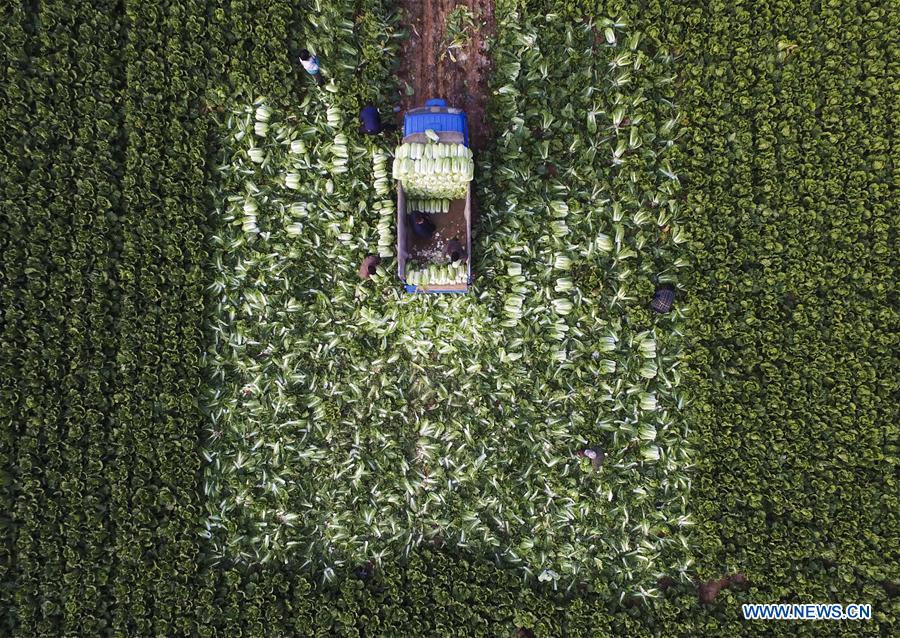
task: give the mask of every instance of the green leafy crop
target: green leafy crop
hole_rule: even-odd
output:
[[[475,295],[455,302],[398,295],[391,271],[395,212],[387,169],[396,140],[365,143],[355,133],[354,114],[367,102],[387,113],[399,82],[392,76],[403,32],[396,4],[386,0],[168,0],[6,2],[0,7],[0,635],[33,636],[511,636],[520,625],[539,636],[898,635],[896,206],[898,8],[879,2],[498,0],[477,20],[495,23],[489,146],[478,155]],[[364,455],[353,456],[351,433],[359,422],[360,450],[379,463],[364,480],[400,503],[387,513],[401,531],[421,529],[421,542],[398,538],[362,581],[357,563],[367,552],[345,552],[332,580],[321,584],[322,568],[271,559],[264,567],[247,537],[229,549],[240,565],[216,557],[218,540],[204,537],[214,501],[203,490],[217,475],[204,453],[233,461],[245,443],[225,426],[214,440],[216,413],[205,408],[224,399],[240,406],[218,425],[237,426],[251,399],[236,382],[250,372],[263,375],[257,414],[269,415],[276,404],[314,424],[310,437],[334,434],[319,445],[338,473],[315,488],[332,493],[352,479]],[[470,479],[458,465],[435,469],[463,478],[450,504],[447,532],[425,540],[424,518],[412,515],[397,467],[447,454],[443,437],[456,434],[450,454],[473,462],[492,447]],[[315,205],[295,212],[257,202],[255,221],[226,196],[249,192],[228,170],[224,191],[222,133],[231,112],[266,94],[274,109],[263,138],[253,124],[239,163],[256,172],[269,197]],[[737,606],[745,602],[871,602],[875,615],[869,623],[746,623]],[[577,522],[592,524],[617,551],[686,535],[646,564],[635,553],[591,568],[566,516],[567,490]],[[480,501],[494,514],[510,512],[553,533],[521,534],[508,546],[523,560],[518,564],[484,541],[492,519],[467,516]],[[657,280],[678,285],[676,313],[656,316],[645,305]],[[748,585],[721,591],[713,604],[700,604],[695,583],[744,573]],[[311,47],[321,59],[330,90],[316,88],[296,63],[297,51]],[[362,491],[303,512],[294,522],[303,530],[329,512],[350,512]],[[234,322],[210,324],[224,289],[239,289]],[[383,254],[382,273],[357,286],[356,267],[365,252]],[[273,147],[266,169],[249,159],[249,141]],[[658,515],[668,518],[669,536],[634,528]],[[586,565],[584,582],[569,588],[563,564]],[[271,260],[262,248],[276,241],[300,254]],[[275,143],[278,126],[295,127],[301,145]],[[288,181],[284,159],[300,155],[310,163]],[[239,353],[219,369],[217,356],[243,335]],[[264,290],[265,304],[250,284],[261,278],[288,288]],[[593,445],[606,454],[576,461],[570,451]],[[260,316],[289,333],[258,333]],[[694,524],[689,537],[677,522],[684,512]],[[487,493],[481,483],[493,471],[498,487]],[[686,579],[670,580],[693,557]],[[282,387],[280,365],[295,366]],[[232,252],[214,236],[239,242]],[[331,530],[330,543],[352,545]]]
[[[209,410],[210,422],[204,490],[209,513],[205,531],[218,561],[307,565],[330,579],[348,564],[397,559],[426,543],[439,542],[511,566],[533,582],[601,582],[611,590],[655,596],[658,573],[684,573],[690,567],[686,427],[680,416],[686,400],[680,392],[680,312],[654,319],[647,309],[655,281],[677,282],[682,267],[679,182],[668,156],[678,133],[670,90],[671,57],[646,54],[623,20],[574,26],[550,16],[535,23],[512,12],[500,22],[493,122],[497,127],[497,147],[476,160],[482,221],[475,258],[476,291],[466,298],[408,298],[385,263],[372,280],[360,281],[355,274],[364,255],[393,236],[392,205],[373,181],[391,147],[362,140],[340,105],[344,88],[334,84],[288,108],[261,100],[234,108],[222,121],[221,189],[216,195],[213,265]],[[542,41],[570,43],[567,55],[586,69],[577,79],[565,79],[540,48]],[[528,84],[539,77],[571,84],[554,95],[529,95]],[[597,470],[577,454],[588,445],[601,445],[607,461]],[[533,175],[534,157],[556,164],[559,177]],[[618,33],[618,43],[596,44],[597,29]],[[593,268],[597,278],[582,289],[582,273]]]

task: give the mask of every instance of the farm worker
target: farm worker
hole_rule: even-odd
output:
[[[360,111],[360,119],[362,123],[361,128],[362,133],[370,135],[375,135],[381,132],[383,129],[379,113],[377,109],[372,105],[368,105]]]
[[[362,279],[368,279],[377,272],[377,268],[381,261],[379,256],[370,254],[366,256],[361,265],[359,270],[359,274]]]
[[[371,560],[366,563],[358,567],[354,571],[356,577],[365,582],[369,580],[373,576],[374,570],[374,566]]]
[[[302,49],[299,54],[300,62],[308,74],[312,76],[316,83],[320,85],[324,83],[324,80],[320,72],[319,62],[316,56],[314,56],[306,49]]]
[[[436,229],[435,225],[431,220],[429,216],[420,212],[416,212],[412,214],[412,230],[416,237],[427,240],[432,237]]]
[[[594,470],[598,470],[600,469],[605,458],[605,452],[599,447],[593,447],[587,448],[578,453],[579,456],[590,459]]]
[[[672,284],[666,283],[658,286],[650,305],[652,310],[658,313],[664,314],[672,310],[675,298],[675,288]]]
[[[450,258],[451,262],[454,262],[466,259],[467,255],[466,249],[462,245],[458,239],[454,237],[447,245],[445,249],[445,254]]]
[[[516,632],[514,638],[535,638],[535,634],[531,629],[523,627],[519,627]]]
[[[373,105],[368,105],[360,111],[360,119],[362,123],[360,127],[360,132],[369,135],[375,135],[385,131],[389,131],[395,129],[395,125],[391,123],[387,124],[382,123],[378,110]]]

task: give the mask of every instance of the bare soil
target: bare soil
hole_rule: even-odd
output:
[[[427,99],[439,97],[445,99],[448,105],[464,109],[469,118],[470,147],[482,149],[489,135],[484,116],[488,95],[487,81],[490,69],[490,60],[487,50],[487,43],[494,33],[495,24],[492,0],[401,0],[400,4],[406,11],[405,24],[411,35],[404,45],[403,56],[399,71],[401,112],[423,105]],[[466,45],[452,51],[455,62],[448,51],[449,39],[446,34],[448,15],[459,5],[467,5],[474,17],[475,29],[469,29]],[[413,90],[410,96],[407,87]]]

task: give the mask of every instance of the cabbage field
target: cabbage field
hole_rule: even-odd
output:
[[[660,574],[682,575],[690,567],[688,493],[690,459],[680,382],[680,312],[656,320],[647,309],[654,281],[676,282],[686,260],[678,177],[669,157],[678,135],[671,55],[643,51],[640,32],[615,19],[586,20],[576,28],[553,15],[533,24],[512,11],[498,22],[495,149],[477,160],[483,231],[477,240],[477,286],[469,298],[412,298],[401,292],[387,265],[372,283],[357,280],[357,265],[395,218],[393,201],[377,183],[373,161],[391,151],[353,133],[354,122],[331,97],[343,88],[330,82],[321,93],[280,109],[263,100],[231,106],[223,116],[222,192],[216,196],[213,297],[209,438],[204,488],[209,514],[206,529],[215,559],[251,564],[275,562],[315,567],[325,580],[336,577],[340,568],[372,560],[379,566],[433,540],[505,563],[526,577],[570,588],[579,580],[602,583],[620,595],[656,596]],[[538,28],[566,46],[585,72],[568,81],[539,45]],[[536,82],[567,83],[570,103],[555,114],[527,90]],[[603,448],[606,460],[599,473],[576,453],[592,443]],[[536,159],[555,162],[555,178]],[[328,26],[339,43],[341,30]]]
[[[151,2],[10,3],[2,9],[0,216],[0,442],[2,515],[0,633],[11,636],[511,636],[528,627],[538,636],[896,635],[898,629],[898,311],[895,285],[898,7],[866,0],[827,3],[537,0],[426,1],[424,9],[393,0],[166,0]],[[392,107],[422,84],[399,63],[413,34],[421,42],[452,43],[440,65],[463,64],[482,40],[490,63],[474,163],[414,164],[396,132],[362,136],[356,114],[370,103],[392,122]],[[467,295],[415,296],[404,293],[396,275],[396,175],[415,184],[437,179],[456,197],[469,169],[474,177],[473,285]],[[742,621],[740,603],[871,603],[872,621],[782,623]],[[659,283],[676,288],[675,310],[657,315],[648,305]],[[296,61],[301,47],[316,52],[325,80],[318,88]],[[377,274],[363,281],[357,271],[368,253],[382,256]],[[415,274],[429,280],[457,278],[447,267]]]

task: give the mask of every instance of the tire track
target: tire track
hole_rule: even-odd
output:
[[[450,105],[465,109],[468,113],[471,144],[473,148],[481,149],[490,135],[484,118],[488,95],[488,78],[491,66],[486,47],[495,32],[494,8],[492,0],[402,0],[400,4],[406,12],[405,25],[410,35],[403,48],[403,57],[398,74],[401,94],[400,105],[403,111],[419,106],[432,97],[443,97]],[[467,28],[465,42],[451,53],[448,49],[447,23],[451,13],[460,6],[467,6],[473,18],[474,28]]]

